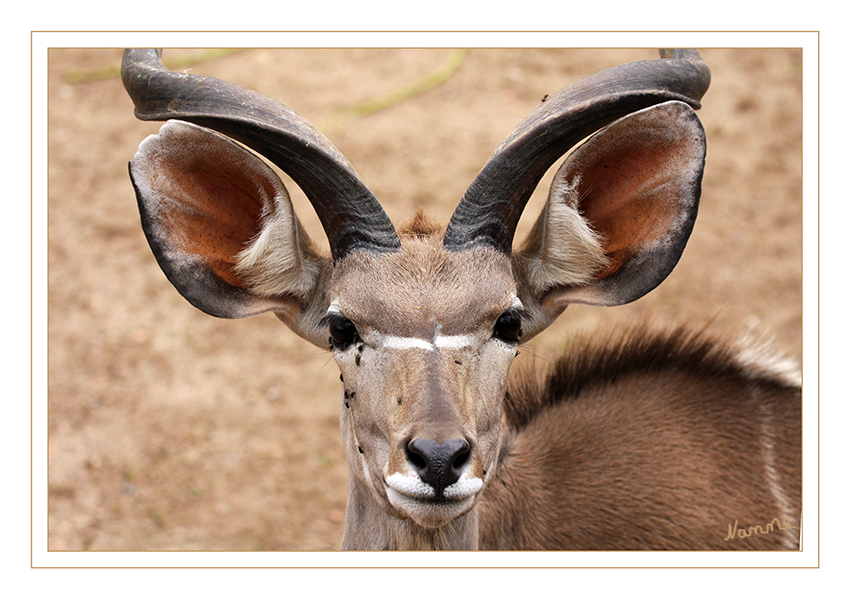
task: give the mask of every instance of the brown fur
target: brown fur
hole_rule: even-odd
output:
[[[510,296],[515,290],[508,258],[494,249],[486,247],[460,252],[449,251],[441,243],[440,226],[420,211],[409,224],[401,229],[401,251],[389,254],[377,254],[366,252],[353,252],[336,265],[334,294],[345,300],[341,307],[346,316],[356,323],[375,323],[381,331],[398,335],[430,338],[433,334],[435,321],[440,323],[442,333],[448,335],[464,332],[477,324],[470,322],[471,314],[489,326],[499,314],[510,306]],[[490,288],[481,289],[480,280],[488,280]]]
[[[779,376],[756,374],[741,364],[729,345],[682,329],[663,334],[640,328],[601,339],[577,343],[544,374],[532,373],[514,379],[505,411],[509,429],[496,477],[485,492],[478,511],[481,549],[729,549],[789,549],[797,546],[800,530],[801,484],[801,389]],[[730,536],[730,526],[740,533]]]
[[[421,212],[396,234],[340,154],[312,129],[284,110],[282,118],[309,142],[298,148],[323,148],[322,168],[308,167],[312,152],[292,161],[293,175],[311,199],[331,243],[333,260],[318,255],[296,219],[283,184],[264,163],[238,145],[197,126],[169,124],[143,144],[131,166],[144,227],[157,259],[173,284],[198,308],[229,319],[273,310],[296,334],[332,352],[342,372],[341,430],[350,470],[344,549],[583,549],[796,548],[800,524],[800,388],[769,371],[778,364],[680,330],[661,336],[641,329],[574,347],[544,378],[526,377],[502,405],[517,347],[548,326],[572,302],[614,306],[639,298],[660,283],[678,261],[696,216],[705,152],[703,128],[691,108],[680,102],[665,102],[649,109],[623,103],[623,116],[574,152],[557,173],[546,208],[520,251],[510,256],[515,224],[532,186],[575,132],[556,126],[548,105],[527,118],[497,152],[456,211],[449,233]],[[707,69],[699,68],[681,84],[700,98],[707,85]],[[336,192],[318,193],[327,187],[351,194],[360,206],[344,212]],[[504,190],[516,201],[500,211],[490,200]],[[607,73],[645,73],[645,63]],[[584,121],[565,105],[558,119]],[[129,60],[153,61],[154,53],[128,53]],[[125,80],[133,97],[137,80],[131,67]],[[190,76],[169,79],[180,86],[200,81]],[[564,100],[586,84],[554,94]],[[254,96],[245,96],[246,105],[266,106]],[[552,148],[530,150],[543,138]]]
[[[398,233],[401,237],[413,238],[422,238],[427,237],[432,238],[436,243],[441,243],[443,235],[445,231],[445,226],[432,216],[426,213],[424,209],[420,208],[409,221],[399,228]]]

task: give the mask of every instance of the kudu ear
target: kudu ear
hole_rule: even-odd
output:
[[[208,314],[226,318],[240,318],[273,310],[290,325],[316,287],[324,260],[315,251],[294,214],[288,193],[277,175],[259,158],[231,140],[206,128],[180,121],[168,121],[157,134],[144,140],[129,167],[139,205],[144,232],[160,266],[169,280],[188,301]]]
[[[680,258],[696,219],[705,155],[705,135],[698,117],[688,105],[677,101],[670,101],[631,114],[616,121],[599,132],[572,153],[558,171],[551,187],[548,202],[521,250],[515,256],[518,272],[532,296],[530,300],[539,304],[550,323],[570,302],[608,306],[628,303],[646,294],[666,278]]]

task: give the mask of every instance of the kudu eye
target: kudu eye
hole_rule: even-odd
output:
[[[341,316],[335,316],[329,319],[329,330],[331,342],[336,349],[345,349],[355,341],[358,336],[356,326],[348,319]]]
[[[509,310],[501,315],[497,320],[494,327],[494,336],[508,343],[517,343],[522,334],[522,320],[520,314],[514,310]]]

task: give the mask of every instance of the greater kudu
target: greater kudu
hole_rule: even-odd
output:
[[[719,344],[684,329],[662,334],[638,329],[573,349],[542,378],[527,376],[508,389],[508,373],[519,344],[537,335],[572,302],[609,306],[634,301],[658,285],[678,262],[696,218],[705,156],[705,134],[695,111],[710,82],[709,70],[695,51],[662,51],[662,58],[625,64],[598,73],[545,98],[498,148],[469,188],[444,230],[420,215],[399,232],[344,157],[315,128],[286,107],[259,94],[216,79],[166,70],[154,50],[127,50],[122,75],[139,119],[169,121],[143,142],[130,165],[145,234],[165,275],[192,304],[215,317],[238,318],[271,311],[302,338],[331,352],[342,372],[341,426],[350,469],[344,549],[591,549],[794,548],[798,545],[801,502],[800,387],[794,372],[782,371],[730,344]],[[232,139],[256,151],[290,175],[315,208],[330,243],[330,257],[317,251],[296,217],[282,182],[262,160]],[[520,214],[546,170],[581,140],[592,135],[558,169],[546,205],[526,241],[515,251],[512,243]]]

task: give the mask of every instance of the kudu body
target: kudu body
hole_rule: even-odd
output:
[[[214,316],[236,318],[272,311],[297,334],[332,353],[342,372],[341,427],[351,473],[343,549],[589,549],[796,548],[800,524],[800,387],[793,378],[737,350],[683,330],[664,335],[638,329],[570,351],[546,376],[518,378],[508,392],[509,369],[519,346],[549,325],[572,302],[614,306],[637,299],[663,281],[680,257],[696,217],[705,153],[705,134],[694,111],[709,84],[709,71],[695,51],[662,52],[662,59],[631,63],[603,71],[547,97],[498,148],[469,188],[445,230],[421,215],[398,232],[343,156],[318,131],[286,107],[256,93],[215,79],[167,71],[154,50],[127,50],[121,74],[140,119],[170,121],[142,143],[130,166],[146,236],[165,275],[192,304]],[[246,144],[288,173],[313,204],[330,242],[330,257],[316,250],[296,218],[283,183],[262,160],[230,139]],[[558,170],[546,205],[527,240],[514,252],[513,237],[520,214],[544,172],[574,145],[592,134]]]

